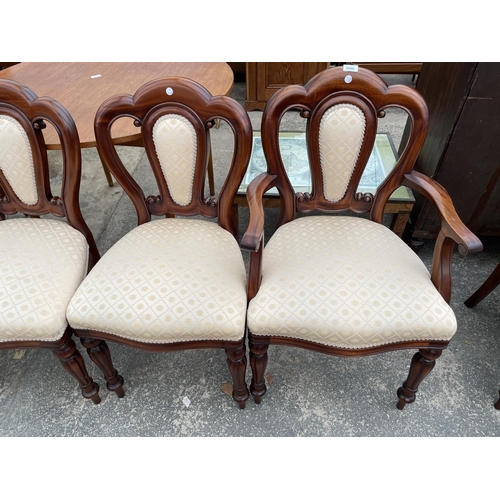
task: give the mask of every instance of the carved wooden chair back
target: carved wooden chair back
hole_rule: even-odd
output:
[[[99,254],[93,237],[81,214],[79,203],[79,192],[81,169],[81,156],[79,139],[74,120],[60,103],[49,97],[38,97],[31,89],[15,81],[0,79],[0,291],[0,349],[13,349],[39,347],[51,349],[66,370],[78,381],[84,397],[99,403],[98,386],[87,373],[83,359],[72,338],[72,331],[66,319],[66,308],[73,294],[91,266],[99,260]],[[47,121],[59,134],[63,160],[61,196],[52,195],[47,153],[43,133]],[[5,218],[5,215],[23,214],[28,217]],[[44,215],[66,218],[66,222],[49,217],[40,219]]]
[[[81,214],[79,203],[79,193],[81,174],[81,154],[77,129],[71,116],[60,103],[49,97],[40,98],[29,88],[13,81],[0,79],[0,191],[4,194],[0,201],[0,212],[7,214],[23,213],[28,216],[39,216],[49,214],[59,217],[65,217],[70,225],[81,232],[87,240],[94,263],[99,257],[93,237]],[[43,133],[47,121],[57,130],[61,144],[63,164],[61,196],[52,196],[47,154]]]
[[[369,212],[372,220],[382,222],[384,207],[393,191],[401,185],[404,175],[410,172],[424,142],[428,126],[428,113],[426,103],[418,92],[404,85],[394,85],[388,88],[386,84],[378,75],[362,68],[355,73],[345,72],[340,67],[321,72],[304,86],[292,85],[271,96],[264,113],[262,123],[262,143],[270,174],[277,176],[276,185],[282,197],[282,209],[280,225],[293,219],[296,212],[307,213],[315,210],[326,213],[338,213],[348,211],[361,214]],[[379,117],[384,117],[387,107],[397,107],[405,110],[411,119],[412,127],[406,148],[393,170],[374,193],[359,193],[357,189],[375,143]],[[302,117],[306,119],[306,137],[311,173],[312,193],[295,193],[286,172],[280,152],[279,141],[280,122],[287,110],[299,109]]]
[[[185,216],[202,215],[209,218],[218,217],[218,224],[235,235],[237,230],[232,215],[232,204],[246,170],[251,143],[251,123],[243,109],[232,99],[226,96],[212,96],[204,87],[193,81],[183,78],[164,78],[146,84],[133,95],[122,95],[113,97],[104,102],[97,112],[95,126],[97,144],[103,158],[118,181],[131,199],[137,212],[139,225],[151,220],[151,215],[176,215]],[[145,196],[142,190],[124,166],[113,145],[111,128],[114,121],[123,117],[132,117],[136,126],[140,127],[144,145],[159,191],[159,195]],[[207,167],[211,153],[210,130],[218,119],[225,120],[234,131],[234,153],[225,183],[216,199],[204,196]]]

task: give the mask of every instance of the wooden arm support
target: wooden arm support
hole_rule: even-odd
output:
[[[451,298],[452,281],[451,274],[451,261],[454,243],[458,243],[458,250],[463,255],[480,251],[483,247],[481,242],[463,223],[456,212],[451,199],[445,188],[432,179],[418,172],[413,172],[404,176],[403,184],[422,194],[435,205],[441,218],[441,230],[436,241],[433,257],[431,277],[432,281],[445,300],[449,303]]]
[[[242,249],[249,250],[253,252],[257,252],[263,239],[264,221],[264,209],[262,199],[265,192],[275,186],[276,175],[271,175],[266,173],[262,173],[252,180],[248,186],[246,192],[250,216],[249,225],[241,241],[240,245]]]

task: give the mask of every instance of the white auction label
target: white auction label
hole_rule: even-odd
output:
[[[349,65],[345,64],[344,66],[343,64],[343,70],[346,71],[354,72],[358,72],[358,65]]]

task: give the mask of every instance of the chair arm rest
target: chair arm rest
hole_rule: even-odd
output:
[[[253,251],[258,251],[262,238],[264,227],[264,210],[262,198],[266,191],[275,186],[276,175],[271,175],[266,173],[262,173],[252,180],[247,187],[246,194],[250,216],[248,227],[241,241],[240,245],[242,249]]]
[[[425,175],[415,171],[404,175],[403,184],[423,195],[435,205],[440,215],[442,224],[441,231],[443,235],[455,241],[458,245],[459,252],[464,255],[481,251],[483,247],[481,242],[477,236],[468,229],[459,217],[455,209],[452,201],[448,193],[444,187],[434,180]]]

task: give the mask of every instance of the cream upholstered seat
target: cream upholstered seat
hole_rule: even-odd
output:
[[[164,219],[150,222],[137,227],[121,239],[104,255],[74,296],[68,309],[68,318],[74,328],[97,330],[128,339],[153,343],[169,343],[202,340],[220,340],[241,341],[244,335],[246,308],[246,275],[241,253],[238,244],[230,233],[213,222],[181,219]]]
[[[61,338],[67,327],[66,310],[71,298],[87,273],[89,251],[87,241],[81,233],[63,221],[43,219],[16,219],[5,220],[0,226],[0,341],[55,341]]]
[[[16,82],[0,79],[0,349],[14,349],[38,347],[51,349],[62,365],[78,382],[84,397],[99,403],[99,387],[88,374],[83,359],[72,338],[72,331],[66,319],[66,309],[73,294],[99,256],[93,237],[82,217],[78,201],[81,166],[80,144],[76,127],[69,113],[56,101],[48,97],[38,98],[32,90]],[[46,149],[42,131],[47,120],[58,132],[63,156],[63,168],[61,196],[52,196]],[[56,217],[39,218],[49,214]]]
[[[269,344],[278,344],[299,347],[339,356],[361,356],[399,349],[418,349],[412,360],[408,377],[398,391],[398,409],[414,401],[419,384],[430,371],[457,329],[456,319],[449,305],[451,290],[451,259],[454,243],[458,243],[462,254],[482,249],[480,241],[461,223],[450,198],[442,186],[412,169],[426,136],[428,125],[428,108],[419,93],[408,87],[399,85],[390,87],[377,75],[361,68],[339,67],[320,72],[304,86],[291,85],[276,92],[269,100],[263,114],[261,136],[268,169],[249,184],[247,194],[251,221],[241,243],[242,247],[251,251],[249,269],[249,305],[247,317],[252,381],[250,391],[258,404],[266,391],[265,374]],[[436,243],[431,274],[412,250],[383,224],[384,208],[391,195],[401,184],[421,193],[435,203],[442,221],[442,228]],[[361,179],[374,145],[378,122],[392,106],[404,109],[409,115],[411,130],[406,147],[393,169],[374,191],[369,193],[358,192]],[[306,122],[306,139],[311,175],[311,193],[295,193],[282,160],[279,137],[281,118],[289,109],[299,109]],[[262,198],[265,192],[274,187],[279,190],[281,202],[281,213],[277,229],[264,248],[263,230],[265,217]],[[348,213],[367,214],[368,218],[354,217]],[[323,215],[306,216],[315,211]],[[296,219],[297,212],[305,216]]]
[[[221,348],[225,350],[229,369],[233,379],[233,398],[243,409],[249,394],[245,379],[246,362],[245,327],[247,301],[245,268],[242,255],[236,239],[237,229],[233,215],[233,202],[246,170],[251,152],[252,132],[249,117],[236,101],[226,96],[213,96],[199,84],[183,78],[168,78],[149,82],[132,95],[116,96],[105,101],[98,110],[95,122],[97,146],[103,160],[133,202],[138,216],[138,226],[116,242],[82,283],[68,307],[68,319],[75,332],[90,349],[95,361],[107,376],[115,372],[109,351],[97,348],[97,342],[107,340],[150,351],[167,351],[200,348]],[[122,163],[114,148],[110,131],[113,121],[123,116],[132,117],[142,133],[142,139],[157,185],[158,193],[146,196]],[[205,197],[205,182],[211,151],[210,130],[218,119],[225,120],[234,132],[234,151],[225,182],[217,198]],[[182,216],[151,220],[153,216]],[[203,215],[204,219],[190,218]]]
[[[449,341],[457,328],[454,313],[431,282],[430,274],[420,258],[397,236],[384,226],[362,218],[339,216],[335,217],[320,216],[297,219],[279,228],[264,250],[261,287],[248,306],[248,326],[254,335],[269,335],[295,338],[341,348],[369,348],[396,342],[430,340]],[[303,243],[299,247],[293,243],[300,239]]]

